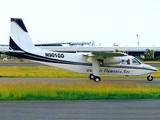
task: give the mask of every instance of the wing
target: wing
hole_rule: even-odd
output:
[[[127,54],[126,53],[118,52],[92,52],[93,56],[96,56],[101,57],[99,56],[104,57],[114,57],[127,56]]]
[[[90,53],[80,53],[83,54],[84,56],[93,57],[116,57],[127,56],[128,54],[120,52],[92,52]]]
[[[125,57],[123,57],[128,55],[126,53],[118,52],[94,52],[90,53],[83,53],[83,55],[88,57],[87,60],[87,62],[89,62],[93,64],[95,63],[92,61],[97,61],[101,62],[101,64],[105,65],[109,64],[113,64],[122,63],[120,62],[124,61]]]

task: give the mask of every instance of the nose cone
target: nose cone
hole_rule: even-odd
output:
[[[155,67],[155,71],[158,71],[157,67],[156,69]]]
[[[151,66],[153,71],[158,71],[158,69],[152,66]]]
[[[158,71],[158,69],[152,66],[144,64],[144,67],[148,69],[149,70],[153,71],[154,72]]]

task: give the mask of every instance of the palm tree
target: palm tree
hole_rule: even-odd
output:
[[[153,59],[154,57],[154,50],[151,50],[147,48],[145,51],[145,55],[146,59]]]

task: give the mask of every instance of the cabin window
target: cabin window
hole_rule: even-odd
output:
[[[138,65],[142,63],[136,58],[134,58],[133,57],[132,62],[134,65]]]

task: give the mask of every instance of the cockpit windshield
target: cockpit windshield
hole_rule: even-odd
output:
[[[137,59],[137,58],[133,58],[132,61],[133,64],[138,65],[142,63]]]

